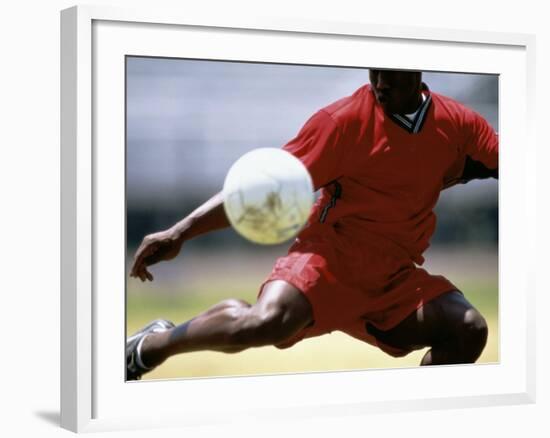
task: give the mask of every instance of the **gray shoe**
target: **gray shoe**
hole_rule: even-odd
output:
[[[157,333],[166,331],[175,327],[173,323],[167,320],[158,319],[153,321],[136,333],[127,339],[126,344],[126,362],[127,360],[126,377],[127,380],[139,380],[144,373],[151,371],[155,367],[146,367],[143,363],[140,356],[142,343],[146,336],[153,333]]]

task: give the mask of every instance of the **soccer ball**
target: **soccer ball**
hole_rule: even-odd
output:
[[[307,221],[314,199],[313,186],[310,174],[300,160],[282,149],[270,148],[259,148],[246,153],[233,164],[226,176],[222,192],[225,212],[232,226],[237,232],[250,241],[262,244],[275,244],[283,242],[295,236]]]

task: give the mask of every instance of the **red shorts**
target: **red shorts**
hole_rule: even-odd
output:
[[[392,242],[374,235],[361,239],[351,239],[338,233],[336,229],[326,223],[312,226],[300,236],[290,248],[287,255],[278,259],[272,271],[263,284],[273,280],[283,280],[295,286],[306,296],[312,307],[315,322],[278,347],[286,348],[305,338],[318,336],[338,330],[376,346],[392,356],[402,356],[410,352],[398,349],[380,342],[366,331],[366,324],[370,323],[380,330],[387,330],[393,328],[425,303],[445,292],[458,289],[443,276],[431,275],[425,270],[417,267],[408,254],[400,247]]]

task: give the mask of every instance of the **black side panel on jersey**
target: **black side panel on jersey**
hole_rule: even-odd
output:
[[[330,201],[326,204],[321,213],[319,220],[322,223],[324,223],[326,219],[328,213],[330,209],[335,207],[336,203],[337,200],[341,197],[342,189],[342,188],[340,183],[336,181],[332,181],[332,183],[334,187],[334,192],[332,196]]]
[[[464,183],[474,179],[481,179],[494,178],[498,179],[498,168],[494,169],[490,169],[486,167],[483,163],[474,160],[467,155],[465,162],[464,170],[459,180]]]

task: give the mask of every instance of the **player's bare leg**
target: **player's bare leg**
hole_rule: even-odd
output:
[[[312,322],[312,311],[309,302],[301,292],[289,283],[282,281],[271,281],[265,285],[257,302],[253,305],[241,300],[228,300],[221,302],[195,318],[172,329],[159,333],[152,333],[144,339],[141,349],[141,360],[147,367],[154,367],[162,363],[170,356],[181,353],[203,350],[212,350],[230,353],[244,350],[248,348],[276,344],[284,341]]]
[[[462,364],[475,362],[481,354],[486,344],[488,332],[487,323],[483,317],[466,299],[459,291],[453,291],[444,294],[437,298],[427,303],[393,329],[384,332],[370,326],[368,330],[383,342],[389,345],[405,349],[416,349],[428,346],[432,348],[422,358],[421,365]]]

